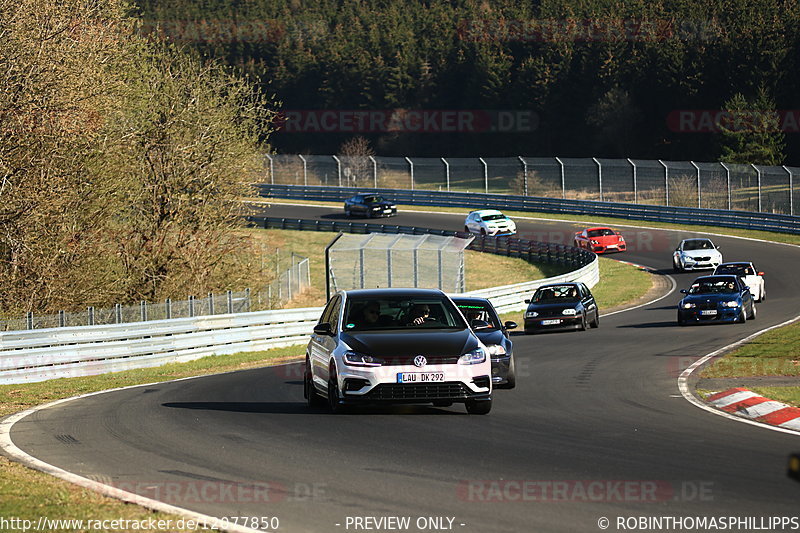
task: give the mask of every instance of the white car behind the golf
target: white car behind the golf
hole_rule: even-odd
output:
[[[691,238],[682,240],[676,249],[673,254],[673,267],[675,272],[706,269],[714,269],[723,262],[722,255],[717,246],[709,238]]]
[[[766,298],[766,292],[764,276],[764,272],[758,271],[752,262],[727,262],[719,265],[714,271],[714,275],[725,274],[735,274],[744,280],[745,285],[749,287],[755,301],[760,302]]]
[[[465,230],[466,232],[492,236],[507,235],[512,235],[516,233],[516,224],[509,218],[500,211],[491,209],[473,211],[468,214],[465,220]]]

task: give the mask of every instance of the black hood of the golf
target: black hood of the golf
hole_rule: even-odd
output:
[[[405,329],[395,331],[389,330],[360,332],[343,332],[340,339],[354,350],[363,353],[379,357],[398,357],[423,355],[429,359],[459,356],[478,347],[479,343],[474,333],[469,329],[458,330],[448,329],[428,329],[422,330]]]

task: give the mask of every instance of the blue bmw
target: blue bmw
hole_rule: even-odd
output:
[[[678,324],[682,326],[694,323],[743,323],[748,319],[756,319],[756,309],[753,297],[749,289],[740,277],[733,275],[700,276],[692,284],[690,289],[682,289],[681,293],[686,294],[678,305],[677,316]]]

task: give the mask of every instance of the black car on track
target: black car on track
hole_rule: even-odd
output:
[[[492,381],[496,389],[513,389],[516,383],[515,370],[515,364],[513,356],[513,344],[509,336],[508,331],[517,327],[514,321],[501,322],[496,310],[488,299],[478,297],[452,296],[453,301],[468,321],[478,337],[486,347],[491,357],[492,367]]]
[[[599,327],[599,310],[593,296],[588,288],[584,283],[576,282],[546,284],[538,288],[531,299],[524,301],[529,304],[524,315],[524,330],[526,334],[550,330],[571,329],[586,330],[588,326],[594,328]]]
[[[395,203],[375,193],[359,193],[345,200],[344,207],[344,212],[347,217],[351,217],[356,216],[369,218],[388,217],[397,215],[397,208]]]

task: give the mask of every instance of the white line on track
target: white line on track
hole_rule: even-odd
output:
[[[14,424],[27,417],[40,411],[75,400],[112,392],[200,378],[210,376],[204,375],[124,387],[94,392],[58,400],[19,412],[0,420],[0,448],[10,457],[31,468],[54,476],[63,480],[110,497],[157,511],[181,516],[220,531],[229,531],[235,533],[261,533],[261,530],[254,529],[235,524],[221,522],[218,518],[162,502],[86,478],[45,462],[27,453],[16,446],[11,438],[10,433]],[[287,362],[272,366],[282,366],[297,363]],[[243,370],[236,370],[224,373],[240,372]]]

